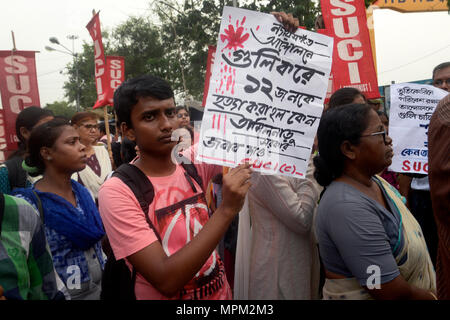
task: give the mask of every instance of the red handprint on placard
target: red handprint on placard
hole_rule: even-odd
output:
[[[226,49],[232,49],[236,50],[238,47],[243,48],[243,44],[249,37],[249,33],[243,34],[244,30],[243,24],[245,23],[246,17],[244,17],[239,26],[239,20],[236,21],[236,30],[235,30],[233,25],[229,24],[227,29],[224,30],[225,34],[220,34],[220,38],[222,42],[228,41],[228,43],[225,48]],[[231,21],[231,16],[230,19]]]

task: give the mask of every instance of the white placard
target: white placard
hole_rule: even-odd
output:
[[[390,86],[391,98],[391,103],[389,121],[389,135],[393,141],[394,156],[390,168],[391,171],[406,173],[415,173],[428,174],[428,139],[427,137],[429,122],[434,111],[440,100],[448,94],[448,92],[430,85],[409,83],[403,83],[401,84],[394,84]]]
[[[302,178],[305,174],[314,139],[323,109],[324,98],[326,93],[332,60],[333,39],[327,36],[300,29],[294,34],[286,31],[273,15],[231,7],[224,7],[213,70],[202,123],[197,160],[205,162],[234,167],[245,161],[252,163],[255,170],[270,174],[277,174]]]

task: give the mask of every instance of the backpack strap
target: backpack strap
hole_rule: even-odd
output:
[[[159,233],[154,226],[150,219],[149,220],[148,211],[149,205],[153,202],[154,196],[154,190],[153,186],[150,181],[144,173],[137,167],[133,165],[128,163],[124,163],[117,168],[114,172],[112,176],[118,177],[120,179],[129,187],[134,194],[140,205],[141,209],[144,213],[147,222],[150,227],[156,235],[160,243],[162,243],[161,237]],[[133,265],[131,265],[132,276],[131,281],[133,288],[135,287],[136,278],[137,272]]]
[[[188,159],[186,157],[182,156],[181,159],[181,164],[184,169],[188,174],[191,177],[198,183],[201,188],[203,188],[203,184],[202,179],[198,173],[197,169],[193,163]],[[190,180],[188,178],[189,183],[190,183],[194,190],[194,192],[196,192],[195,188]]]
[[[23,159],[20,157],[14,157],[4,162],[8,170],[8,177],[10,185],[11,191],[15,188],[25,188],[26,186],[27,178],[27,174],[25,170],[23,170],[22,165]]]
[[[36,190],[32,190],[32,192],[34,195],[37,201],[36,203],[39,211],[41,222],[42,220],[42,224],[44,224],[44,213],[41,201],[38,195],[35,191]]]
[[[4,194],[2,193],[0,193],[0,234],[1,236],[2,227],[3,215],[4,217],[5,201]]]
[[[145,174],[137,167],[131,164],[125,163],[120,166],[116,170],[113,174],[113,176],[117,177],[123,181],[131,190],[134,194],[139,203],[141,208],[145,215],[146,220],[151,229],[153,230],[157,237],[160,242],[162,242],[160,235],[149,218],[148,214],[148,210],[149,206],[153,201],[154,197],[154,190],[153,186]]]

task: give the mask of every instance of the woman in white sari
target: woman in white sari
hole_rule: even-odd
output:
[[[316,233],[326,278],[323,293],[324,299],[412,299],[429,300],[436,299],[436,283],[435,274],[423,235],[419,225],[402,201],[397,191],[388,183],[376,174],[392,163],[392,140],[387,134],[377,114],[368,105],[352,104],[329,109],[324,114],[319,125],[318,136],[319,155],[314,159],[316,180],[326,189],[320,201],[316,219]]]
[[[98,118],[96,114],[92,112],[79,112],[72,117],[71,124],[77,131],[80,136],[81,143],[86,146],[86,150],[88,161],[85,169],[74,174],[72,178],[80,183],[88,189],[97,202],[98,192],[106,178],[112,170],[111,162],[108,151],[102,144],[98,145],[97,140],[99,136],[99,129]]]

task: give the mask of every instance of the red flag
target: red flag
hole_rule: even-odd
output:
[[[207,62],[207,66],[205,78],[204,91],[203,97],[202,106],[205,106],[208,93],[210,80],[212,73],[215,57],[216,50],[216,46],[209,46],[208,53]]]
[[[6,157],[5,152],[6,154],[7,149],[6,138],[6,131],[4,117],[4,113],[3,109],[0,109],[0,162],[4,162]]]
[[[86,26],[94,42],[95,66],[95,77],[97,93],[97,100],[93,108],[96,108],[104,106],[108,104],[105,98],[105,96],[107,85],[107,80],[105,64],[105,59],[100,25],[99,14],[98,12]]]
[[[40,106],[40,102],[39,95],[36,72],[35,55],[35,51],[0,51],[0,91],[3,107],[5,126],[5,137],[8,151],[17,149],[17,136],[15,130],[15,124],[17,116],[24,108],[31,106]]]
[[[124,57],[116,56],[106,56],[106,70],[107,82],[105,94],[105,100],[108,105],[113,105],[113,101],[114,93],[115,89],[124,81],[125,75],[125,66]],[[94,109],[98,107],[100,106],[94,106]]]
[[[360,90],[368,98],[376,98],[380,96],[378,89],[377,78],[373,60],[365,7],[363,0],[321,0],[322,12],[328,35],[334,37],[335,41],[334,45],[332,70],[333,78],[333,85],[335,90],[345,87],[354,87]]]

